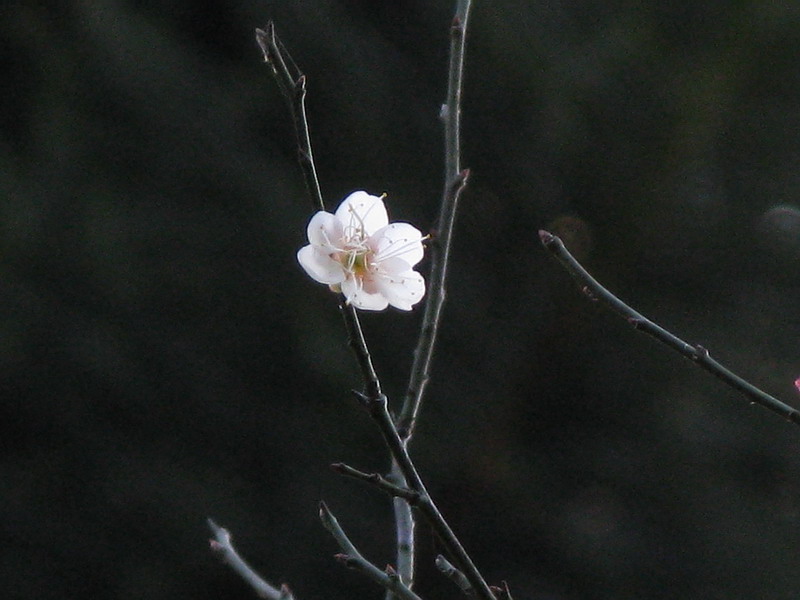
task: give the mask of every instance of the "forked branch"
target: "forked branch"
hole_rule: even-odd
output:
[[[325,503],[320,503],[320,510],[319,515],[324,527],[330,532],[339,545],[342,553],[336,555],[337,559],[348,567],[358,571],[385,588],[401,600],[422,600],[403,583],[393,568],[388,567],[383,571],[364,558],[351,541]]]

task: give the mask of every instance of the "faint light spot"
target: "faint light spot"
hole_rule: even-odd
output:
[[[767,210],[762,216],[758,224],[758,231],[761,244],[769,250],[777,254],[788,257],[795,257],[800,256],[800,209],[787,205],[780,205]]]

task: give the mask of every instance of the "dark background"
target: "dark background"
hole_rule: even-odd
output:
[[[348,394],[359,382],[333,295],[304,275],[294,260],[312,210],[299,171],[289,115],[254,42],[253,29],[271,20],[309,80],[308,108],[323,191],[332,209],[352,189],[387,192],[391,216],[429,229],[437,213],[442,167],[439,110],[445,91],[448,28],[454,1],[128,1],[11,2],[0,8],[0,370],[2,435],[0,471],[0,587],[8,599],[251,599],[251,591],[208,550],[207,515],[233,530],[239,548],[270,581],[290,583],[299,600],[381,598],[383,592],[331,559],[337,548],[317,521],[317,502],[324,498],[365,554],[381,566],[392,561],[389,503],[380,493],[331,473],[328,464],[342,460],[369,471],[388,467],[376,429]],[[638,308],[773,393],[796,404],[800,323],[800,5],[795,0],[555,1],[476,1],[471,23],[464,107],[464,163],[473,173],[458,219],[448,299],[435,372],[412,450],[435,498],[491,583],[507,579],[517,599],[791,599],[800,591],[800,433],[586,300],[538,244],[539,227],[559,232],[595,275]],[[402,395],[421,312],[389,311],[362,317],[375,362],[394,405]],[[427,599],[459,596],[429,565],[438,548],[426,526],[420,525],[420,593]]]

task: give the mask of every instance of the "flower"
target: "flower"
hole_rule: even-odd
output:
[[[355,191],[345,198],[334,214],[324,211],[317,212],[310,221],[307,230],[309,243],[297,252],[298,261],[311,278],[321,283],[328,284],[332,290],[344,294],[347,302],[360,309],[377,311],[385,309],[389,305],[408,312],[425,294],[425,279],[412,268],[422,259],[424,251],[421,232],[410,224],[401,222],[390,223],[382,197],[373,196],[364,191]]]

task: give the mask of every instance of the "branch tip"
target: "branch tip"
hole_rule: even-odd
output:
[[[280,593],[279,600],[293,600],[293,594],[290,589],[288,585],[284,583],[280,588]]]
[[[538,233],[541,242],[545,247],[549,249],[550,245],[554,244],[559,239],[551,233],[545,230],[539,230]]]
[[[267,54],[267,32],[259,28],[255,28],[255,35],[257,43],[262,51],[265,61],[268,61]]]
[[[542,243],[576,281],[584,293],[590,293],[592,297],[623,318],[637,330],[643,332],[687,358],[751,401],[785,418],[795,424],[800,425],[800,411],[777,399],[727,368],[712,357],[706,348],[698,344],[693,345],[688,343],[658,324],[644,316],[612,293],[590,275],[577,259],[572,255],[559,238],[544,230],[539,230],[539,236]]]
[[[354,396],[359,403],[364,407],[368,407],[372,400],[369,396],[357,390],[353,389],[351,391]]]

